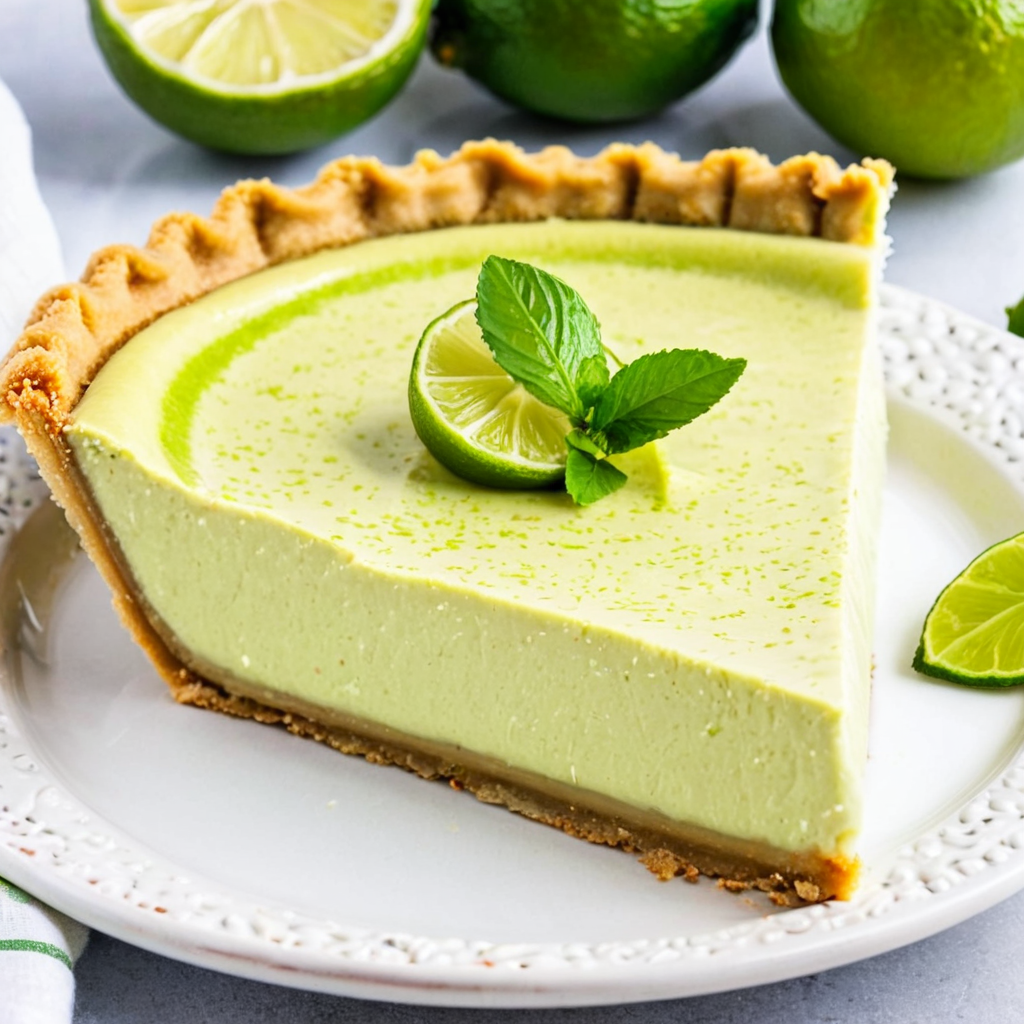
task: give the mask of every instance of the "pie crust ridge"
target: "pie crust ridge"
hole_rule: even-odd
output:
[[[424,150],[406,167],[389,167],[372,158],[344,157],[325,166],[312,184],[291,191],[265,180],[240,182],[224,191],[209,218],[176,212],[156,221],[145,248],[115,244],[93,254],[79,283],[62,285],[41,298],[0,372],[0,420],[17,419],[19,410],[41,416],[51,430],[58,430],[93,376],[118,347],[154,319],[233,280],[281,262],[376,237],[458,225],[547,219],[619,219],[808,236],[868,246],[880,244],[894,171],[888,162],[870,159],[841,170],[832,158],[815,154],[796,156],[776,165],[752,149],[714,150],[698,161],[684,161],[649,142],[637,147],[616,143],[589,159],[560,146],[529,155],[507,142],[469,142],[448,159]]]

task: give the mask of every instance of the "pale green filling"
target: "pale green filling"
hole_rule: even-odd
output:
[[[189,650],[245,680],[417,735],[466,747],[522,768],[710,828],[792,849],[846,850],[859,820],[859,789],[866,739],[874,542],[883,467],[884,413],[869,316],[874,253],[855,246],[723,231],[618,224],[554,223],[453,229],[381,240],[285,265],[223,288],[144,330],[103,368],[76,411],[68,440],[146,598]],[[625,360],[665,347],[704,347],[749,361],[734,391],[712,412],[662,442],[673,472],[667,504],[639,467],[632,484],[589,509],[577,509],[563,493],[488,491],[452,477],[429,457],[412,430],[405,394],[413,350],[426,323],[473,291],[479,263],[490,253],[529,260],[570,281],[596,311],[607,343]]]

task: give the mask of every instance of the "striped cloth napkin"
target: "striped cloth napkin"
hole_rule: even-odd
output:
[[[7,1024],[70,1024],[73,1012],[74,988],[73,964],[84,948],[88,933],[85,927],[41,904],[19,888],[0,878],[0,1020]]]
[[[36,299],[47,288],[63,280],[64,274],[58,239],[51,219],[40,197],[33,172],[30,129],[16,100],[0,81],[0,219],[0,355],[16,338]],[[0,877],[0,1023],[5,1024],[71,1024],[75,989],[72,966],[86,943],[88,929],[32,899],[27,893]]]

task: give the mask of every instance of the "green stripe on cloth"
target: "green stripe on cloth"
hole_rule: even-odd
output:
[[[74,967],[68,954],[53,944],[39,941],[18,939],[0,940],[0,952],[7,951],[30,951],[47,955],[65,964],[70,970]]]
[[[27,903],[32,898],[25,891],[9,882],[0,876],[0,894],[6,895],[13,900],[20,903]]]

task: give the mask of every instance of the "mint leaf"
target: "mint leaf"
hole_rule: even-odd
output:
[[[1015,306],[1011,307],[1007,307],[1005,311],[1008,317],[1008,324],[1007,329],[1009,332],[1019,336],[1024,337],[1024,298]]]
[[[605,454],[603,451],[588,434],[583,431],[578,429],[574,429],[565,438],[567,444],[571,449],[575,449],[596,456]]]
[[[589,505],[621,488],[627,481],[627,476],[605,459],[598,459],[593,455],[570,445],[567,459],[565,480],[566,489],[576,504],[583,506]]]
[[[708,351],[695,349],[683,350],[676,349],[641,356],[617,372],[596,403],[590,431],[599,445],[611,454],[629,451],[668,434],[672,430],[688,423],[705,412],[725,396],[745,369],[746,360],[724,358]]]
[[[577,292],[559,279],[536,267],[491,255],[484,261],[477,283],[477,317],[484,339],[499,366],[541,401],[560,410],[581,423],[589,409],[580,394],[581,387],[593,404],[601,374],[594,357],[605,361],[598,322]]]
[[[585,415],[595,404],[609,383],[610,375],[604,353],[587,357],[581,362],[577,376],[577,389]]]

